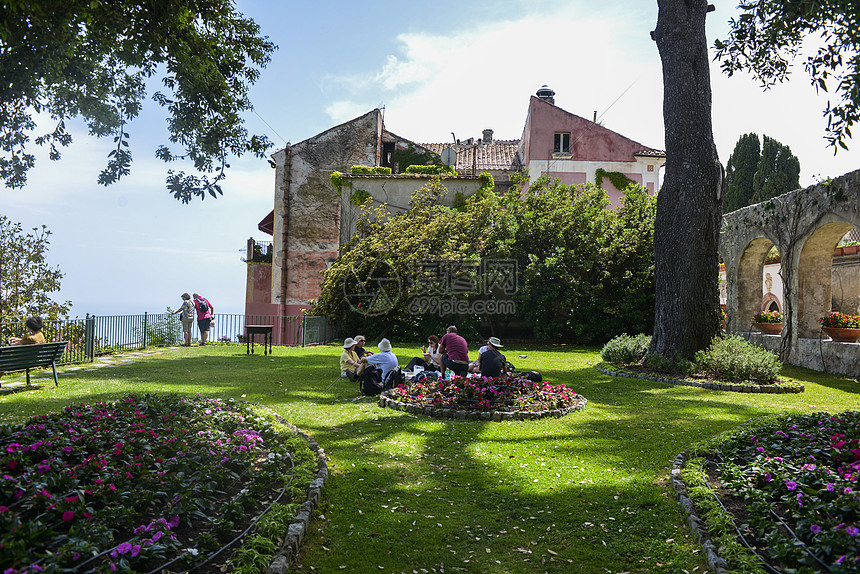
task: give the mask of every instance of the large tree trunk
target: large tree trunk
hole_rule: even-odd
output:
[[[699,350],[707,347],[720,327],[717,248],[721,220],[722,170],[713,140],[709,59],[705,34],[705,17],[710,8],[705,0],[658,0],[659,12],[657,26],[652,35],[657,44],[663,65],[665,142],[667,158],[664,182],[658,195],[654,242],[656,297],[654,334],[649,352],[673,359],[677,356],[689,359]]]

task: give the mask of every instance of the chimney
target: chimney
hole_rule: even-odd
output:
[[[482,139],[482,143],[485,145],[492,144],[493,140],[493,135],[494,131],[491,129],[484,129],[482,132],[483,136]]]
[[[536,92],[538,98],[547,102],[554,105],[554,98],[555,92],[545,84]]]

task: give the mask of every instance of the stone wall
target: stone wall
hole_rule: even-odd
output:
[[[810,352],[817,344],[821,332],[819,318],[831,311],[833,296],[833,256],[836,245],[853,226],[860,227],[860,169],[820,184],[790,192],[764,202],[724,215],[719,248],[726,267],[728,331],[746,331],[754,314],[761,308],[762,294],[761,284],[765,257],[773,244],[780,252],[784,294],[783,305],[785,324],[778,349],[783,360],[795,365],[810,366],[816,363]],[[822,344],[835,350],[826,352],[839,360],[837,365],[827,365],[829,371],[856,376],[860,352],[860,345],[837,343],[827,340]],[[855,277],[846,272],[844,285],[854,285]],[[850,306],[851,296],[845,297],[843,292],[841,300]],[[857,314],[857,309],[845,308],[840,310]]]

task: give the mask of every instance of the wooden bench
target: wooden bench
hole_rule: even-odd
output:
[[[56,362],[60,360],[64,354],[67,342],[61,341],[35,345],[17,345],[0,347],[0,373],[26,370],[27,386],[30,386],[30,368],[52,367],[55,384],[58,387],[58,380],[56,368]]]

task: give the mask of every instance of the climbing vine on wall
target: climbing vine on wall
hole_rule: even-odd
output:
[[[350,201],[354,204],[359,206],[372,197],[370,193],[365,190],[358,189],[350,197]]]
[[[335,187],[339,194],[342,192],[342,188],[344,184],[343,174],[339,171],[335,171],[330,175],[330,180],[333,186]]]
[[[364,175],[390,175],[392,171],[391,167],[357,165],[353,165],[350,170],[351,174]]]
[[[396,149],[393,153],[393,162],[402,166],[406,167],[414,165],[425,165],[432,164],[437,165],[442,163],[440,155],[429,150],[421,149],[416,149],[412,143],[409,143],[406,149]]]
[[[602,187],[602,181],[604,177],[608,179],[616,189],[623,190],[630,185],[637,183],[621,172],[608,172],[599,167],[595,173],[595,182],[598,187]]]
[[[457,175],[457,173],[452,166],[438,165],[409,165],[402,173],[409,174],[441,175]]]

